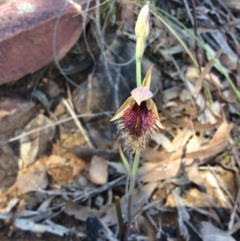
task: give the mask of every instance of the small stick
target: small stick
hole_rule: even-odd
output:
[[[75,113],[70,106],[68,102],[64,99],[62,99],[62,102],[67,109],[68,111],[72,117],[77,127],[78,127],[86,142],[90,148],[94,148],[94,147],[89,138],[85,130],[80,122],[77,117]]]

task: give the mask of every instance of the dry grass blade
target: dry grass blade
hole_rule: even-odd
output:
[[[185,207],[181,198],[175,190],[173,190],[172,193],[173,196],[175,201],[178,212],[178,222],[180,231],[180,235],[184,237],[187,237],[188,235],[188,231],[184,223],[184,221],[188,221],[190,218],[190,216],[186,208]]]
[[[0,146],[5,144],[10,143],[14,141],[16,141],[24,137],[36,132],[41,131],[47,128],[54,126],[59,125],[66,122],[70,121],[74,119],[73,117],[69,117],[62,120],[56,121],[54,123],[48,124],[44,126],[37,128],[34,129],[19,135],[15,137],[13,137],[7,140],[1,141],[0,142]],[[100,112],[102,113],[86,114],[81,114],[74,116],[77,118],[91,117],[102,116],[110,114],[112,114],[112,112]]]
[[[77,127],[78,127],[86,142],[90,148],[93,148],[93,145],[90,140],[87,134],[79,120],[78,120],[76,115],[68,103],[65,99],[62,99],[62,101],[64,105],[69,112],[73,119]]]

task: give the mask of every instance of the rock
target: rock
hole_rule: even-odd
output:
[[[37,0],[9,0],[0,2],[0,10],[2,14],[0,17],[0,67],[1,71],[0,84],[6,83],[12,81],[17,80],[26,75],[35,72],[41,68],[54,60],[53,42],[54,30],[60,14],[68,1],[62,0],[41,1]],[[57,58],[60,59],[70,50],[77,40],[82,32],[82,16],[78,14],[78,10],[70,4],[66,6],[60,19],[56,34],[56,40]],[[85,5],[87,0],[75,0],[75,2],[81,5],[83,10]]]
[[[59,87],[56,82],[50,79],[44,78],[43,81],[43,91],[47,96],[50,100],[55,99],[61,98],[60,97],[60,92],[61,92]]]
[[[97,156],[93,156],[92,160],[91,161],[89,172],[89,176],[92,183],[99,185],[103,185],[107,183],[108,179],[108,161],[102,158]]]

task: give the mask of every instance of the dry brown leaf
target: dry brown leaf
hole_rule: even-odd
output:
[[[167,103],[172,100],[178,98],[179,94],[181,90],[181,87],[177,86],[170,88],[163,91],[163,94],[164,102]]]
[[[219,228],[214,226],[212,223],[204,221],[197,223],[196,227],[199,231],[204,241],[237,241],[232,237],[228,234],[228,233],[223,230],[219,229]]]
[[[173,159],[174,163],[169,162],[169,165],[165,165],[165,164],[160,167],[156,167],[158,166],[158,164],[148,163],[143,164],[143,165],[139,170],[139,175],[143,174],[144,178],[144,181],[148,182],[152,172],[148,173],[145,173],[152,169],[154,174],[155,173],[157,172],[159,176],[157,177],[158,179],[156,180],[161,180],[170,178],[171,177],[175,176],[180,173],[178,172],[183,172],[186,166],[190,166],[193,162],[194,161],[190,158],[185,158],[181,156],[179,156],[175,159]],[[189,142],[184,148],[184,152],[182,149],[174,153],[173,155],[181,150],[181,154],[195,151],[199,150],[200,146],[200,145],[199,141],[197,137],[193,137]],[[172,154],[168,156],[171,158]],[[165,159],[163,162],[166,161]]]
[[[168,153],[174,152],[175,150],[173,146],[171,141],[170,141],[168,137],[161,133],[157,133],[152,137],[152,141],[153,140],[158,144],[162,146]]]
[[[55,134],[55,126],[53,125],[47,128],[40,130],[25,136],[20,137],[20,154],[23,166],[26,167],[34,163],[39,155],[43,154],[43,153],[47,147],[48,143],[51,142]],[[24,135],[26,133],[36,128],[40,128],[46,125],[50,125],[53,123],[50,119],[45,116],[41,114],[39,114],[33,119],[25,126],[22,134]]]
[[[135,189],[133,194],[132,197],[132,209],[131,207],[132,213],[135,213],[139,211],[140,209],[144,204],[149,198],[152,194],[154,190],[155,190],[157,186],[157,182],[153,182],[143,186],[140,190]],[[102,219],[103,222],[108,225],[114,225],[118,223],[117,215],[115,206],[111,206],[113,207],[109,209],[106,214]],[[128,206],[127,198],[128,194],[126,194],[126,195],[122,197],[120,202],[121,204],[121,206],[123,217],[127,217],[128,215],[128,210],[127,206]]]
[[[173,139],[172,143],[173,147],[175,150],[179,150],[180,148],[184,147],[189,140],[192,135],[193,135],[193,131],[186,128],[179,132],[179,134]]]
[[[219,79],[216,75],[212,73],[209,73],[204,76],[204,80],[206,80],[206,82],[203,82],[211,89],[209,90],[213,90],[217,87],[218,89],[222,89],[222,85]],[[199,78],[199,74],[196,69],[197,68],[192,67],[188,67],[187,72],[185,74],[185,78],[191,80],[197,80]],[[201,70],[204,71],[204,69]]]
[[[151,163],[150,169],[148,163],[144,163],[142,167],[139,170],[139,175],[141,175],[141,180],[144,182],[152,182],[161,180],[169,178],[177,174],[179,170],[181,163],[182,158],[195,159],[199,159],[199,165],[204,164],[209,158],[213,157],[219,153],[224,150],[227,145],[230,132],[232,128],[232,124],[228,124],[227,122],[223,122],[219,127],[208,144],[204,145],[205,146],[200,147],[198,151],[193,151],[185,149],[180,150],[170,155],[165,159],[156,163]],[[148,158],[145,153],[145,158],[151,161],[155,161],[160,160],[158,152],[151,151],[151,153],[149,148],[148,150],[149,156]]]
[[[193,159],[185,158],[181,161],[184,162],[183,171],[184,176],[190,181],[200,186],[200,187],[204,187],[203,180],[199,172],[198,165],[198,161],[196,161]],[[190,141],[187,147],[187,149],[191,150],[192,152],[194,151],[198,151],[200,147],[200,141],[198,136],[194,135]]]
[[[234,56],[229,53],[227,53],[223,54],[220,58],[220,60],[223,66],[227,68],[227,69],[231,71],[236,70],[237,67],[239,63],[239,60],[235,58],[237,56]]]
[[[214,65],[215,62],[214,58],[209,61],[208,62],[203,70],[200,74],[196,81],[196,84],[195,89],[193,94],[195,98],[197,97],[201,90],[203,85],[203,82],[207,75],[209,75],[209,73],[211,69]],[[216,53],[214,57],[217,58],[219,58],[222,53],[223,50],[222,49],[220,50]]]
[[[35,168],[35,166],[33,166],[25,170],[20,171],[18,174],[18,176],[16,182],[18,188],[21,193],[26,193],[40,189],[44,189],[47,187],[48,183],[48,179],[46,169],[42,164],[38,164]]]
[[[235,92],[234,91],[230,85],[229,87],[229,83],[228,85],[227,83],[228,89],[223,90],[225,91],[219,92],[219,93],[222,99],[228,103],[232,103],[236,101],[237,97]],[[238,90],[240,86],[240,80],[239,71],[238,69],[236,74],[232,73],[231,72],[230,77],[234,85]]]
[[[224,3],[230,8],[232,8],[236,10],[237,9],[239,9],[240,11],[240,4],[239,0],[223,0]]]
[[[190,218],[190,216],[185,206],[184,206],[182,198],[179,195],[174,189],[172,192],[172,196],[173,195],[175,201],[178,213],[178,221],[180,233],[181,236],[186,237],[188,236],[188,231],[184,223],[184,221],[188,221]]]
[[[110,208],[108,204],[108,206],[102,206],[100,210],[94,209],[91,208],[87,206],[83,206],[78,204],[71,201],[68,201],[66,204],[65,209],[66,210],[64,210],[67,215],[73,216],[77,219],[82,221],[86,221],[89,216],[94,216],[99,217],[103,216],[106,211]]]
[[[162,113],[167,119],[168,120],[174,124],[175,124],[179,127],[185,128],[189,126],[190,126],[190,121],[189,121],[184,118],[176,118],[172,117],[171,113],[167,110],[159,103],[158,102],[158,107]],[[203,124],[197,121],[193,121],[192,126],[193,126],[195,131],[200,131],[200,132],[204,131],[208,131],[214,129],[217,125],[219,123],[213,124]]]

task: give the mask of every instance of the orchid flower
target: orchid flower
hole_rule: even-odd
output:
[[[124,140],[125,149],[127,149],[132,153],[136,152],[137,148],[144,148],[146,144],[151,138],[151,136],[159,130],[164,128],[161,123],[158,114],[157,109],[154,102],[151,98],[153,97],[153,93],[149,90],[151,81],[151,75],[153,66],[151,66],[141,86],[136,88],[132,90],[131,95],[124,103],[119,109],[116,114],[112,117],[111,121],[116,121],[114,120],[120,119],[118,129],[121,130],[121,134],[120,138],[123,138]]]

